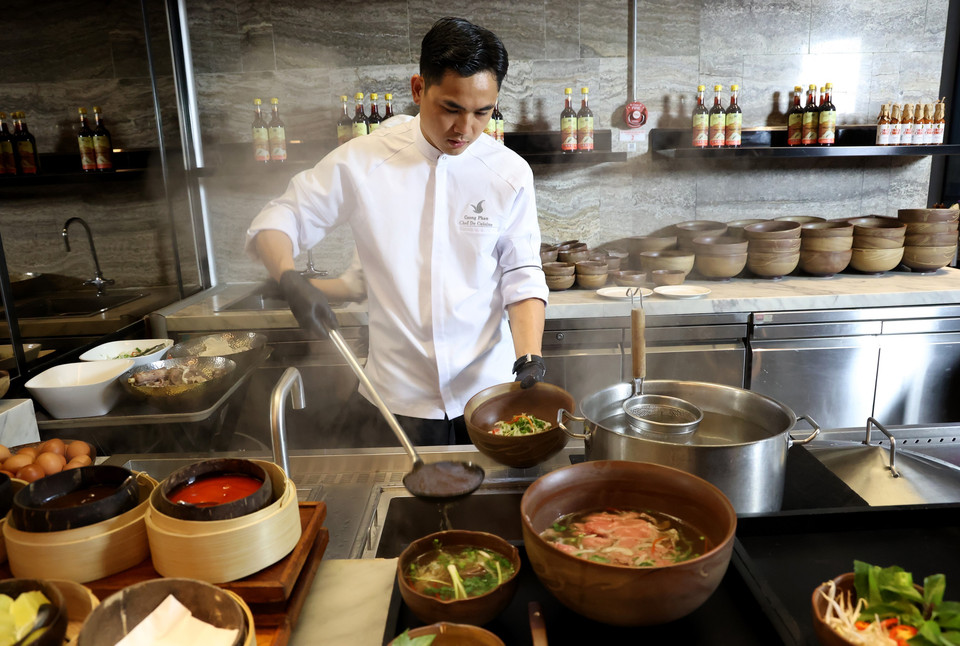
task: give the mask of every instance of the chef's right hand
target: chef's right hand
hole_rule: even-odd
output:
[[[309,279],[302,275],[297,270],[287,270],[281,276],[279,283],[281,290],[301,328],[316,335],[324,340],[328,335],[328,330],[334,330],[338,329],[337,319],[322,291],[310,283]]]

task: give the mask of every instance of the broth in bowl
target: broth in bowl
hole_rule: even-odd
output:
[[[435,538],[434,543],[435,549],[421,554],[407,567],[406,580],[415,591],[441,600],[462,599],[482,595],[493,590],[511,578],[515,572],[515,568],[509,559],[495,551],[467,545],[444,546]]]

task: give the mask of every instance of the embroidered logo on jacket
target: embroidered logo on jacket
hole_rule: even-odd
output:
[[[470,206],[474,213],[479,214],[483,212],[483,204],[485,200],[481,200],[475,205],[471,204]]]
[[[484,213],[484,206],[485,198],[474,204],[468,203],[469,208],[464,211],[457,221],[457,227],[461,232],[468,233],[487,233],[497,230],[496,213]]]

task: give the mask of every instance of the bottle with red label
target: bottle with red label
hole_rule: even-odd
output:
[[[731,86],[731,95],[729,105],[725,112],[725,140],[724,145],[727,147],[740,147],[742,140],[742,110],[738,103],[738,97],[739,87],[736,83]]]
[[[588,93],[589,91],[588,87],[581,87],[581,108],[577,114],[577,150],[580,152],[592,152],[594,149],[594,117],[593,113],[589,107]]]
[[[902,116],[901,112],[902,108],[901,104],[894,104],[891,109],[890,120],[890,126],[889,145],[900,145],[903,131]]]
[[[572,153],[577,151],[577,115],[572,106],[572,88],[564,88],[565,102],[565,106],[560,116],[561,146],[562,153]]]
[[[262,103],[261,98],[255,98],[253,102],[254,104],[254,118],[251,126],[252,130],[252,136],[255,161],[263,164],[270,162],[269,140],[267,124],[262,115],[261,107]]]
[[[39,173],[39,161],[38,157],[35,137],[29,132],[25,118],[25,113],[20,111],[15,114],[15,128],[13,136],[19,162],[21,173],[27,175],[34,175]]]
[[[802,142],[803,145],[816,145],[819,133],[819,109],[816,103],[816,85],[812,84],[808,86],[806,102],[803,115]]]
[[[717,84],[713,87],[715,93],[713,106],[709,112],[709,146],[712,148],[718,148],[723,147],[725,140],[725,113],[721,99],[722,85]]]
[[[798,85],[794,87],[793,100],[793,105],[788,113],[787,142],[787,146],[796,146],[802,144],[803,121],[804,110],[801,104],[801,99],[802,87]]]
[[[704,97],[705,85],[698,85],[697,90],[697,102],[694,108],[692,118],[692,146],[698,148],[707,148],[709,141],[709,112],[704,103]]]
[[[901,117],[902,127],[900,142],[901,145],[910,145],[914,144],[914,104],[904,104],[902,115]]]
[[[17,165],[14,153],[14,146],[13,139],[8,129],[6,122],[6,113],[0,112],[0,174],[16,175],[17,171]]]
[[[88,125],[86,108],[80,107],[78,111],[80,123],[77,136],[80,156],[81,167],[84,172],[96,172],[96,164],[93,146],[93,132]]]

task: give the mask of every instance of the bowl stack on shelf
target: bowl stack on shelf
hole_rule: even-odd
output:
[[[654,235],[635,236],[627,239],[627,243],[629,258],[629,268],[639,271],[642,267],[642,253],[649,251],[658,251],[673,250],[677,248],[677,236],[673,234],[660,234]]]
[[[906,228],[905,224],[895,219],[875,216],[875,217],[854,218],[848,221],[854,226],[852,254],[850,266],[859,271],[866,273],[881,273],[897,268],[903,257]]]
[[[850,262],[852,253],[854,226],[848,222],[833,221],[829,222],[812,222],[801,225],[800,269],[809,274],[816,276],[831,276],[844,270]]]
[[[587,289],[596,289],[602,287],[607,283],[608,277],[607,261],[603,260],[587,260],[577,262],[575,266],[576,278],[576,282],[579,287]]]
[[[960,210],[954,209],[902,209],[898,211],[898,220],[906,225],[904,247],[903,264],[915,272],[933,272],[949,264],[956,254],[958,239],[958,218]]]
[[[694,238],[693,243],[693,248],[695,255],[695,266],[699,274],[706,278],[728,280],[740,273],[746,267],[747,257],[748,241],[733,236],[705,236]]]
[[[572,287],[575,281],[575,264],[564,262],[547,262],[542,265],[547,285],[550,290],[555,291],[564,290]]]
[[[706,220],[693,220],[676,224],[674,228],[677,235],[677,245],[678,249],[690,252],[694,252],[694,247],[693,240],[696,238],[710,236],[714,237],[723,236],[727,229],[726,223]]]
[[[686,251],[675,249],[674,250],[652,251],[645,251],[640,253],[641,263],[641,270],[649,274],[654,271],[661,270],[682,270],[685,278],[694,267],[695,255],[693,251]]]
[[[784,220],[772,220],[748,225],[744,229],[748,242],[747,268],[756,276],[770,278],[779,278],[790,273],[796,269],[800,261],[801,223]]]
[[[727,223],[727,230],[724,235],[741,240],[747,240],[746,234],[744,228],[749,225],[763,222],[767,220],[757,218],[750,218],[731,221]]]

